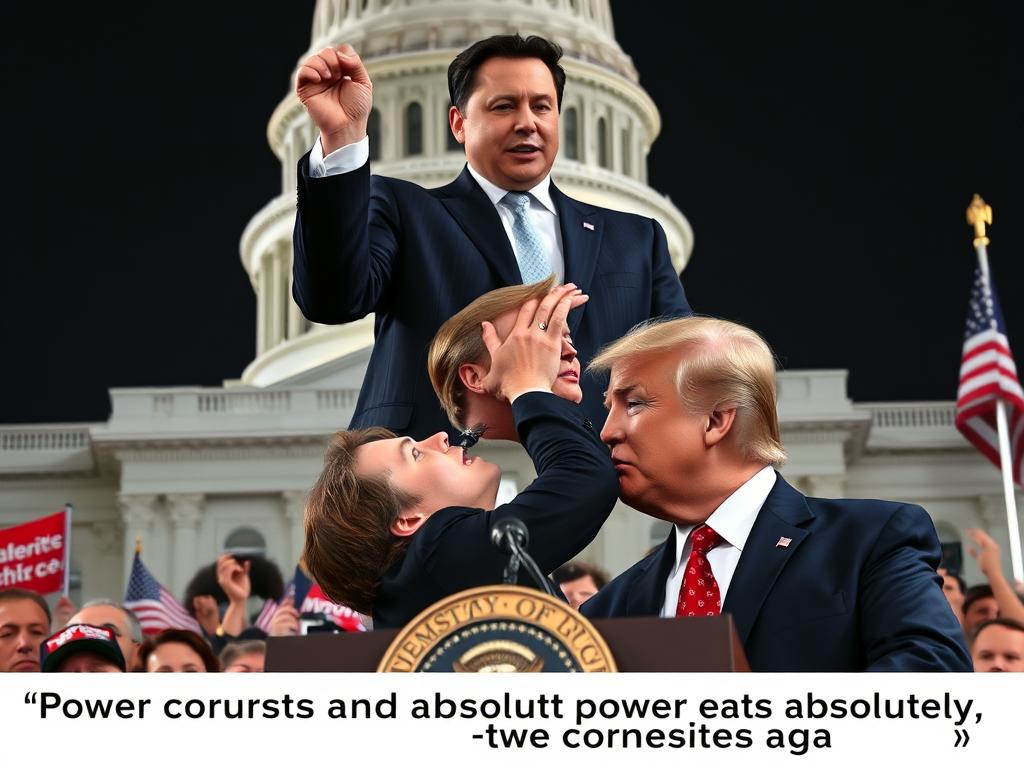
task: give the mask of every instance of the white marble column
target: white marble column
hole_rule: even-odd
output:
[[[287,339],[295,339],[304,332],[303,316],[293,297],[293,274],[292,265],[294,257],[290,244],[286,244],[283,258],[287,275],[288,290],[286,295],[287,313]]]
[[[135,550],[137,538],[145,546],[147,540],[152,540],[153,525],[155,521],[156,514],[155,510],[156,496],[149,494],[123,494],[118,497],[124,528],[123,550],[124,566],[124,582],[127,583]]]
[[[172,575],[170,588],[176,596],[183,596],[185,587],[198,567],[198,527],[203,515],[205,497],[201,494],[169,494],[166,498],[167,506],[173,532]]]
[[[124,525],[120,519],[96,520],[87,526],[88,536],[84,539],[90,544],[89,549],[78,563],[80,568],[81,584],[78,602],[80,606],[84,601],[102,597],[120,601],[124,592],[124,585],[118,574],[124,570],[118,568],[124,555],[123,536]]]
[[[283,341],[286,322],[286,313],[285,294],[287,282],[287,276],[285,272],[283,252],[284,243],[280,241],[274,244],[268,261],[270,273],[270,300],[268,312],[268,321],[269,327],[267,343],[269,348],[275,347]]]
[[[306,496],[306,491],[284,491],[282,495],[285,516],[290,534],[288,563],[293,564],[298,562],[304,545],[304,512]]]
[[[268,267],[270,262],[264,253],[258,259],[256,278],[257,312],[256,334],[257,355],[261,354],[268,349],[268,314],[270,302],[269,290],[270,286]]]

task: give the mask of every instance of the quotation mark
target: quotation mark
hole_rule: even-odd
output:
[[[961,729],[955,729],[956,739],[953,747],[966,747],[970,737],[966,729]],[[961,743],[961,730],[962,730],[963,741]]]
[[[38,699],[38,692],[30,692],[25,694],[24,701],[25,704],[36,704]]]

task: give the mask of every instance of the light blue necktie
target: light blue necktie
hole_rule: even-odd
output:
[[[550,261],[543,247],[539,236],[529,216],[530,197],[527,193],[509,192],[501,200],[511,211],[513,215],[512,231],[514,236],[518,261],[523,283],[530,284],[547,278],[552,272]]]

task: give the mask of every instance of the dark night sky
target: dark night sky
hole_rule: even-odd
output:
[[[991,260],[1019,361],[1024,350],[1024,197],[1020,157],[1024,79],[1018,32],[1024,27],[1020,3],[923,3],[917,9],[866,11],[864,4],[798,3],[761,4],[612,2],[617,36],[662,113],[663,129],[649,159],[650,181],[685,213],[696,231],[696,249],[683,281],[695,309],[748,323],[767,336],[787,368],[849,368],[851,397],[862,400],[954,399],[964,314],[973,260],[964,209],[976,190],[996,209]],[[308,44],[313,0],[282,3],[228,3],[137,6],[134,15],[103,15],[96,4],[78,4],[58,18],[8,19],[4,50],[6,190],[0,293],[3,372],[0,423],[105,420],[109,386],[215,385],[238,376],[254,354],[255,299],[238,256],[238,238],[252,214],[279,192],[280,166],[265,143],[266,120],[289,87],[289,72]],[[679,18],[666,24],[665,7]]]

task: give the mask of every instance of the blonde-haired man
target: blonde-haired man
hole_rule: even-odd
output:
[[[941,553],[933,525],[923,508],[891,501],[809,499],[788,485],[773,467],[785,461],[776,411],[774,358],[767,344],[753,331],[735,323],[711,318],[693,317],[642,325],[598,354],[590,367],[610,371],[607,420],[600,437],[610,447],[624,501],[644,513],[674,523],[667,541],[583,605],[583,613],[591,617],[657,615],[669,617],[731,614],[753,671],[967,671],[972,668],[957,622],[943,596],[936,571]]]

